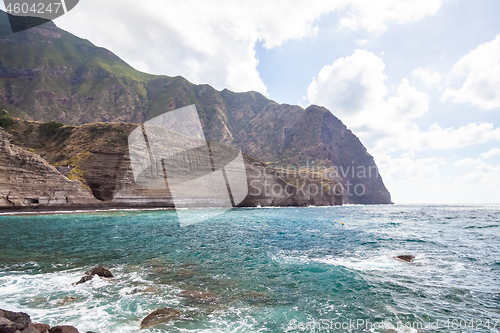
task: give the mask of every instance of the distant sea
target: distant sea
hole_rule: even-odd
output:
[[[0,308],[27,312],[35,322],[74,325],[81,332],[138,332],[141,320],[156,308],[171,307],[183,312],[178,320],[140,331],[146,332],[500,332],[500,205],[411,205],[347,206],[334,207],[234,209],[205,222],[180,227],[174,210],[97,212],[87,213],[0,216]],[[86,283],[74,285],[87,271],[99,264],[107,266],[115,276],[112,280],[97,277]],[[183,290],[210,291],[218,296],[217,301],[205,303],[181,298],[176,295]],[[393,257],[404,254],[415,255],[413,263],[399,261]],[[207,214],[203,209],[194,214]]]

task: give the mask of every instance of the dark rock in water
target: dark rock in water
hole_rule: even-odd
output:
[[[109,278],[113,277],[113,275],[110,270],[103,266],[104,265],[99,265],[99,266],[85,273],[87,275],[97,275],[101,277]]]
[[[213,293],[209,292],[202,292],[194,290],[184,290],[186,291],[182,291],[176,296],[193,300],[206,301],[213,301],[217,299],[217,295]]]
[[[5,333],[16,332],[16,330],[21,331],[26,328],[32,322],[28,314],[21,312],[14,312],[0,309],[0,332]]]
[[[49,331],[49,333],[79,333],[79,332],[75,327],[71,326],[64,325],[62,326],[58,326],[52,327]]]
[[[97,266],[99,267],[93,268],[93,269],[86,272],[85,271],[86,276],[82,277],[78,282],[74,283],[76,285],[87,282],[88,281],[92,279],[94,275],[100,276],[101,277],[110,278],[114,277],[110,270],[102,265]]]
[[[84,283],[91,280],[93,277],[93,275],[88,275],[83,277],[77,282],[73,284],[77,285],[83,283]]]
[[[30,325],[39,331],[39,332],[44,333],[49,331],[50,329],[50,325],[42,323],[35,323]]]
[[[408,262],[412,262],[415,258],[415,256],[411,255],[398,255],[400,256],[396,256],[393,258],[403,261]]]
[[[176,318],[176,317],[180,316],[181,312],[172,308],[161,308],[163,309],[158,309],[154,311],[142,320],[141,325],[141,329],[147,328],[158,324],[161,323],[167,322]]]

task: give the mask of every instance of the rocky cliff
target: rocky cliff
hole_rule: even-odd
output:
[[[143,187],[134,180],[127,141],[129,134],[139,125],[123,123],[101,123],[78,126],[64,126],[56,122],[43,123],[18,120],[9,127],[10,135],[0,128],[0,208],[7,209],[24,207],[39,208],[56,206],[61,207],[173,207],[172,195],[169,188],[159,189]],[[338,180],[328,179],[319,173],[305,173],[299,174],[274,168],[245,154],[243,158],[247,178],[248,194],[239,206],[278,206],[337,205],[342,204],[344,194],[342,185]],[[211,152],[221,160],[228,160],[239,151],[223,144],[211,143]],[[194,197],[202,191],[200,188],[189,188]],[[201,206],[205,203],[201,200],[194,205]],[[215,169],[222,167],[215,165]]]
[[[0,11],[0,108],[8,111],[15,117],[40,121],[56,121],[74,125],[98,122],[119,122],[142,123],[168,111],[195,104],[207,139],[242,149],[244,153],[279,167],[292,168],[335,168],[341,176],[346,192],[343,200],[347,203],[391,203],[390,195],[385,186],[373,160],[356,136],[350,131],[328,110],[313,105],[306,109],[298,106],[277,103],[256,92],[236,93],[226,90],[218,91],[208,85],[195,85],[183,78],[145,74],[135,70],[111,52],[58,28],[51,22],[17,33],[12,33],[5,13]]]
[[[91,191],[84,187],[80,181],[76,180],[70,180],[63,176],[54,168],[38,155],[26,150],[10,144],[10,135],[0,128],[0,208],[15,208],[28,206],[67,207],[72,207],[77,208],[81,206],[95,205],[99,204],[92,194]]]

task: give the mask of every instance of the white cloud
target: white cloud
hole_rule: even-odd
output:
[[[375,159],[384,178],[384,182],[391,192],[391,196],[396,203],[448,203],[453,202],[472,203],[497,202],[500,197],[500,166],[493,166],[478,159],[466,158],[450,164],[445,158],[437,157],[419,158],[415,152],[411,151],[394,157],[389,154],[381,154]]]
[[[476,159],[469,158],[465,158],[457,161],[452,165],[455,167],[472,166],[476,166],[482,163],[480,160]]]
[[[480,185],[484,188],[488,188],[492,192],[496,191],[498,192],[500,188],[500,166],[493,166],[489,164],[484,162],[480,159],[472,159],[468,158],[457,161],[454,166],[459,167],[469,167],[473,168],[472,171],[467,172],[455,178],[454,182],[457,184],[460,184],[464,186],[476,186]],[[497,201],[498,196],[494,197]]]
[[[442,100],[451,100],[456,103],[467,103],[485,110],[500,108],[500,70],[500,35],[497,35],[493,41],[480,45],[466,55],[459,59],[452,69],[448,85],[459,83],[460,87],[456,89],[448,87],[443,94]]]
[[[494,148],[488,151],[480,155],[484,158],[490,158],[495,156],[499,156],[500,154],[500,148]]]
[[[317,79],[313,79],[308,89],[308,96],[311,103],[323,105],[329,109],[359,135],[373,153],[390,152],[401,150],[445,149],[460,148],[491,141],[500,140],[500,128],[494,128],[492,123],[475,122],[456,128],[452,127],[443,128],[436,123],[432,125],[426,130],[422,130],[416,125],[415,120],[420,118],[428,112],[430,100],[429,96],[410,85],[407,79],[402,79],[398,87],[392,90],[388,89],[385,84],[386,78],[384,74],[385,65],[381,58],[365,50],[356,50],[352,56],[338,59],[331,65],[324,66],[321,70]]]
[[[411,72],[413,73],[411,74],[419,78],[424,84],[428,86],[432,86],[436,85],[441,82],[442,78],[440,74],[429,69],[419,68],[418,68]]]
[[[372,151],[379,152],[394,152],[400,150],[411,150],[418,151],[428,149],[441,150],[462,148],[493,141],[500,141],[500,128],[494,128],[493,124],[489,123],[478,123],[474,122],[457,128],[451,127],[447,128],[443,128],[436,123],[432,124],[428,129],[424,131],[414,124],[411,125],[395,135],[382,137],[373,143]]]
[[[365,113],[374,105],[378,105],[382,103],[387,92],[384,82],[386,78],[383,72],[385,65],[381,59],[372,53],[365,50],[357,49],[352,56],[338,59],[331,65],[324,66],[319,73],[318,78],[313,80],[308,89],[308,96],[310,101],[317,104],[326,105],[335,113],[342,115],[355,115],[359,113]]]
[[[388,24],[403,24],[409,22],[416,21],[425,17],[434,15],[441,7],[444,1],[442,0],[387,0],[383,1],[363,0],[351,0],[347,6],[350,10],[344,18],[340,22],[340,26],[352,30],[364,29],[370,32],[381,33],[388,29]]]
[[[228,88],[235,91],[246,91],[255,90],[266,94],[267,89],[257,69],[258,62],[255,51],[256,42],[262,41],[265,48],[276,48],[289,40],[296,40],[316,34],[318,30],[317,21],[321,16],[338,8],[341,4],[326,0],[316,1],[312,4],[306,1],[296,1],[292,4],[285,0],[279,0],[270,2],[262,0],[245,1],[220,0],[216,2],[190,0],[184,1],[168,0],[164,1],[156,0],[139,4],[131,0],[123,0],[118,4],[110,0],[89,0],[81,2],[73,11],[57,20],[58,25],[113,51],[134,67],[143,71],[157,74],[180,75],[195,83],[208,83],[219,89]],[[88,17],[92,17],[92,25],[88,23]]]
[[[314,1],[300,0],[295,1],[283,0],[267,1],[263,0],[241,1],[224,0],[212,1],[188,0],[152,0],[138,4],[137,1],[86,0],[80,2],[74,10],[56,20],[57,25],[110,50],[138,69],[155,74],[180,75],[195,83],[208,83],[218,89],[227,88],[236,91],[255,90],[266,94],[267,88],[260,76],[255,50],[255,44],[261,41],[266,49],[276,48],[290,40],[298,40],[315,35],[318,31],[319,18],[333,11],[348,15],[341,25],[348,21],[357,26],[352,28],[380,32],[386,29],[386,23],[393,22],[400,24],[420,19],[435,12],[441,5],[442,0],[402,2],[397,0],[372,1],[350,0],[318,0]]]
[[[384,73],[385,65],[381,58],[372,53],[365,50],[356,50],[352,56],[338,59],[331,65],[324,66],[321,70],[317,79],[313,79],[308,89],[308,97],[311,103],[322,105],[329,109],[359,135],[366,139],[373,135],[381,137],[392,136],[400,136],[412,128],[411,120],[422,116],[427,112],[429,104],[429,98],[427,94],[420,91],[410,85],[407,79],[402,79],[399,85],[389,94],[389,90],[385,83],[386,77]]]
[[[439,166],[446,164],[444,158],[416,158],[416,155],[412,150],[407,153],[401,154],[401,157],[393,158],[387,154],[381,154],[376,158],[380,169],[384,171],[384,180],[390,181],[399,179],[414,180],[422,180],[424,179],[429,180],[438,179],[440,176]]]

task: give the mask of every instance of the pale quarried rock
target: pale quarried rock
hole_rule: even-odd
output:
[[[0,208],[15,207],[13,208],[26,207],[51,206],[70,206],[74,207],[91,205],[95,205],[99,202],[93,197],[91,192],[83,187],[81,182],[76,180],[72,181],[62,175],[42,158],[38,155],[10,143],[11,138],[10,135],[0,128]]]

